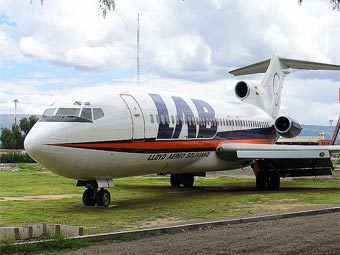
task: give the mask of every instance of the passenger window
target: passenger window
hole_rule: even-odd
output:
[[[104,113],[102,109],[100,108],[93,108],[93,116],[94,120],[100,119],[100,118],[104,117]]]
[[[174,116],[171,115],[171,123],[174,124],[175,123]]]
[[[91,108],[83,108],[81,114],[81,116],[79,117],[92,121],[92,113]]]
[[[154,123],[154,118],[152,114],[150,114],[150,119],[151,123]]]

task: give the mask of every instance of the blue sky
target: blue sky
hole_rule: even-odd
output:
[[[134,85],[136,80],[136,21],[137,13],[141,14],[141,74],[142,86],[171,90],[180,93],[196,92],[213,96],[232,95],[233,87],[239,79],[227,74],[229,70],[269,58],[274,51],[284,57],[331,63],[340,64],[340,52],[338,48],[340,44],[340,13],[332,10],[328,0],[306,0],[301,7],[293,0],[282,1],[276,0],[247,1],[217,0],[187,1],[147,0],[142,1],[124,0],[116,0],[116,10],[103,19],[98,8],[98,2],[91,0],[45,0],[42,6],[38,0],[33,2],[17,0],[2,0],[0,4],[0,113],[12,113],[14,106],[13,101],[16,97],[20,101],[18,109],[19,113],[41,113],[47,104],[71,91],[82,87],[106,85]],[[327,124],[329,119],[336,119],[340,112],[340,104],[338,100],[338,90],[340,86],[340,72],[315,72],[305,71],[291,74],[286,80],[283,92],[281,113],[291,116],[301,122],[308,124]],[[259,82],[263,76],[257,75],[244,78]]]

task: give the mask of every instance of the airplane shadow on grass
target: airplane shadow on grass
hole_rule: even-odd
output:
[[[304,187],[283,187],[279,190],[257,190],[255,186],[233,186],[229,187],[223,186],[198,186],[191,188],[178,187],[174,188],[167,186],[128,185],[116,186],[121,190],[132,190],[141,192],[151,192],[149,197],[145,197],[118,199],[112,198],[111,204],[108,208],[98,207],[86,207],[80,204],[76,206],[77,210],[102,210],[100,209],[113,210],[140,209],[149,207],[158,206],[165,203],[171,204],[174,206],[181,205],[184,201],[195,200],[198,202],[202,199],[202,195],[206,195],[208,199],[213,197],[216,194],[232,194],[239,197],[253,195],[268,195],[280,193],[295,193],[299,194],[303,193],[310,194],[314,192],[321,193],[338,192],[340,188]],[[113,189],[111,193],[115,191]],[[153,193],[157,191],[157,194]]]

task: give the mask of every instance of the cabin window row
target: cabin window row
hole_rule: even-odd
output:
[[[170,124],[174,125],[176,122],[176,125],[184,124],[187,125],[200,125],[223,126],[229,126],[250,127],[248,128],[255,127],[259,127],[263,128],[266,127],[270,127],[270,126],[269,122],[265,121],[242,120],[234,119],[215,118],[207,117],[198,118],[193,116],[191,117],[175,116],[171,115],[169,120],[169,117],[164,115],[156,115],[150,114],[150,119],[151,123],[155,123]]]

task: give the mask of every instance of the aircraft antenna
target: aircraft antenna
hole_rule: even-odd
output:
[[[137,21],[137,64],[136,62],[137,66],[137,84],[139,87],[140,83],[140,54],[139,56],[140,52],[140,27],[139,14],[138,12]]]

